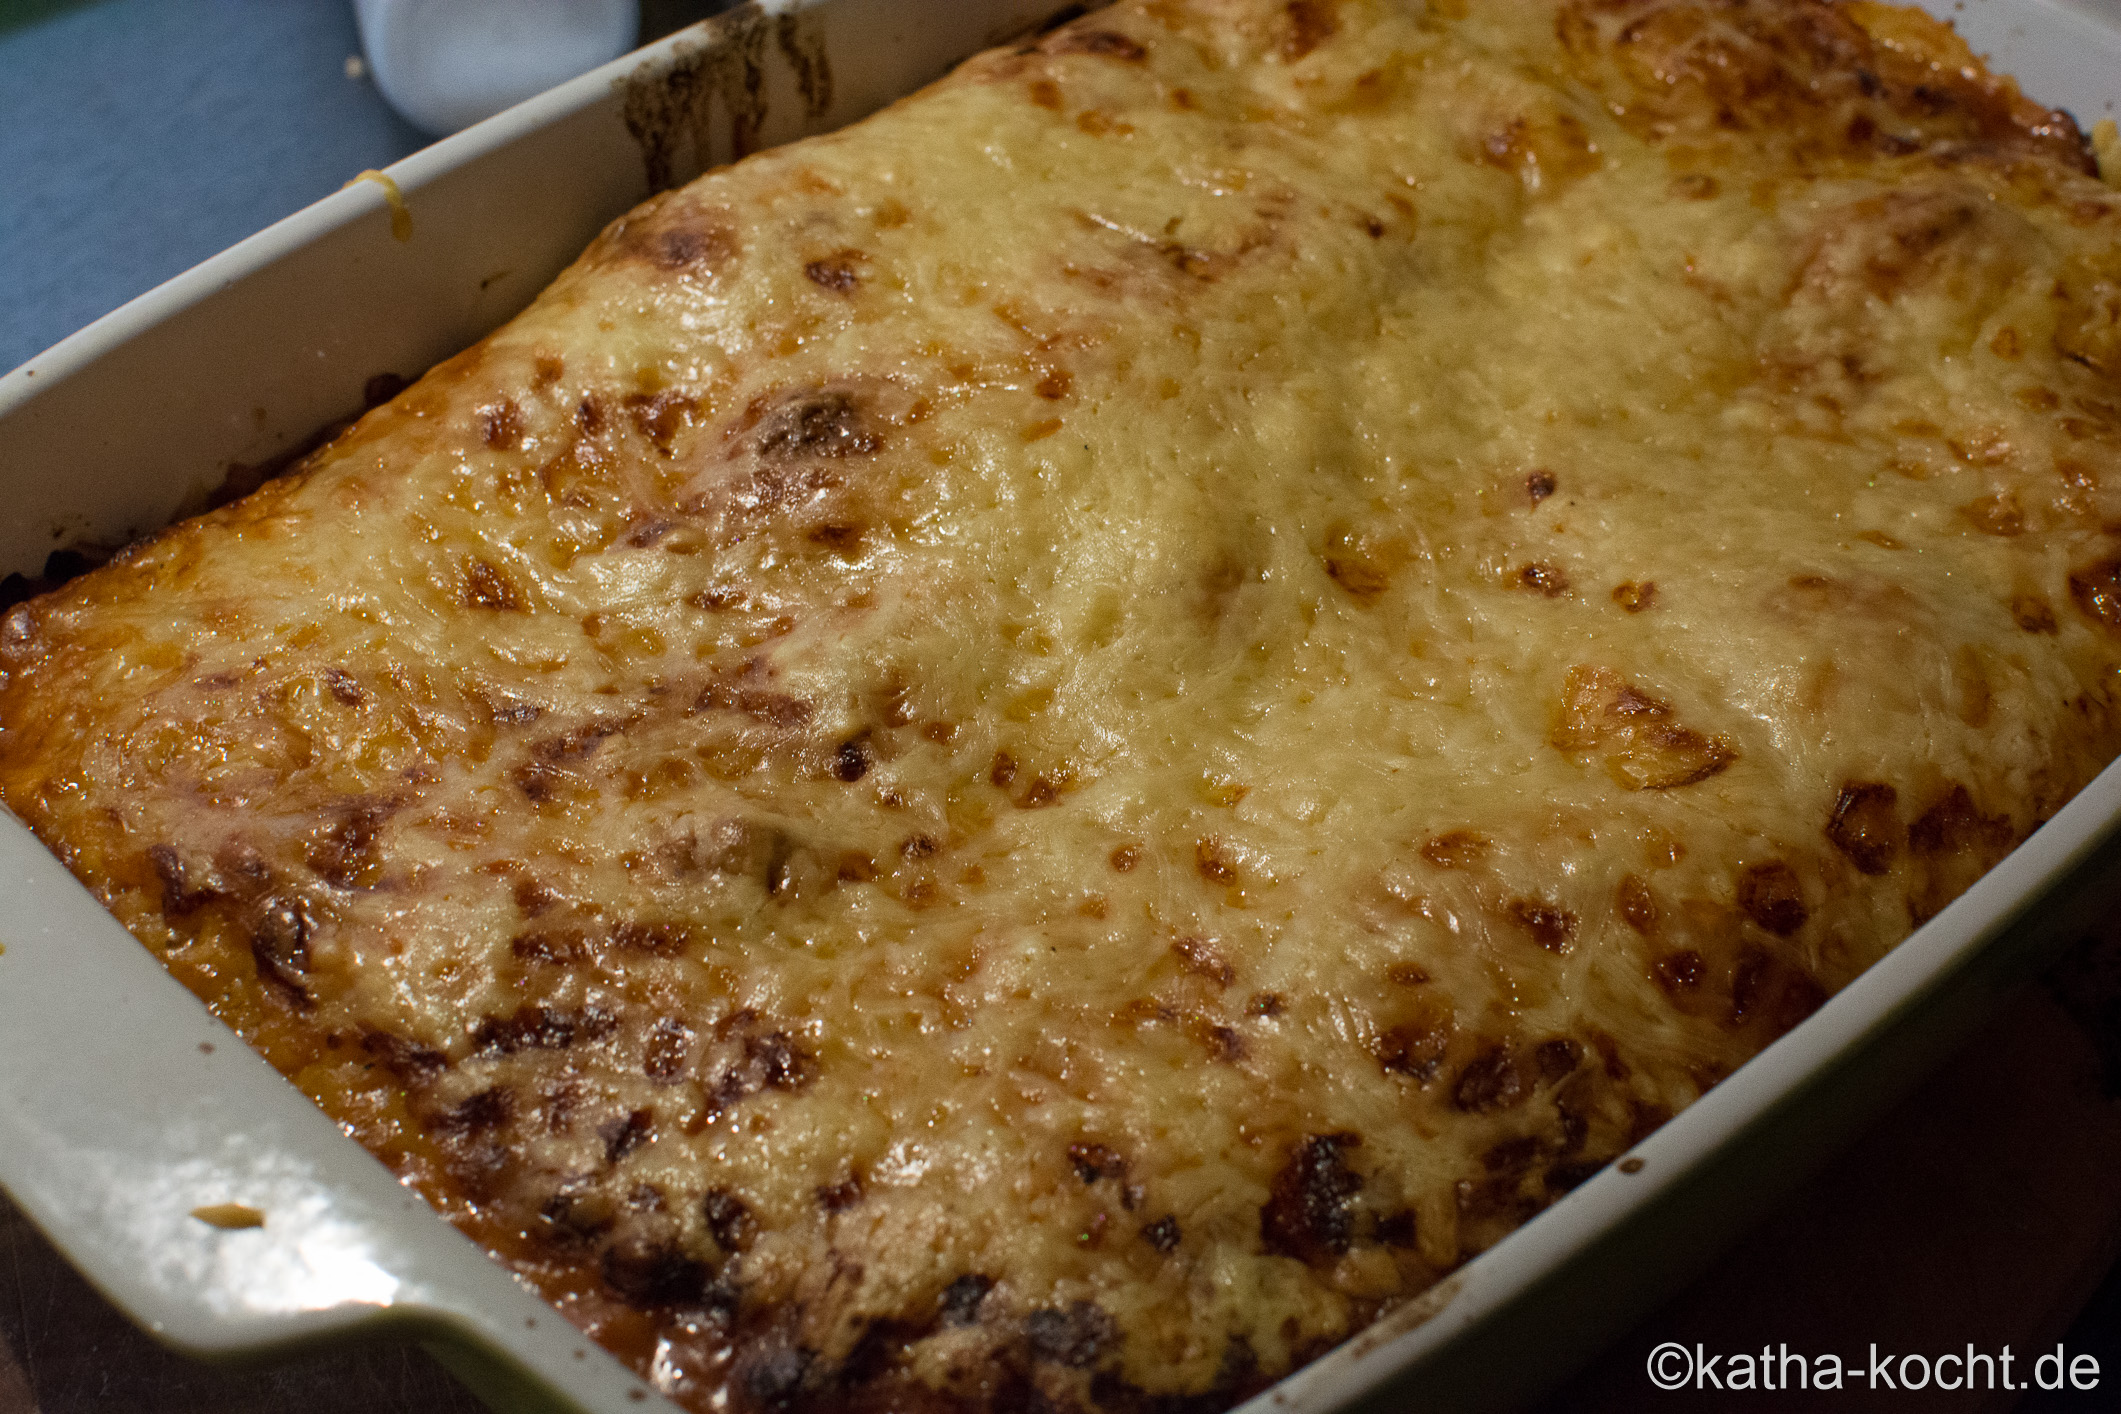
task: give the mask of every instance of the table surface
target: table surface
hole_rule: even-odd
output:
[[[1869,1345],[1900,1352],[2053,1348],[2093,1354],[2110,1375],[2096,1394],[2024,1397],[2019,1410],[2121,1408],[2121,1280],[2110,1276],[2121,1239],[2121,932],[2004,1009],[1972,1043],[1702,1277],[1647,1318],[1540,1408],[1540,1414],[1637,1410],[1650,1398],[1643,1360],[1663,1340],[1728,1352],[1785,1342],[1790,1349],[1862,1357]],[[359,48],[346,0],[0,0],[0,169],[10,175],[0,210],[0,368],[12,367],[99,315],[338,186],[357,171],[393,162],[424,142],[346,62]],[[14,1210],[0,1199],[0,1414],[243,1414],[299,1408],[306,1414],[472,1414],[481,1407],[422,1351],[404,1345],[345,1349],[248,1371],[204,1367],[162,1351],[103,1302]],[[1855,1392],[1815,1397],[1822,1407],[2005,1409],[2011,1399]],[[684,17],[685,0],[651,0],[650,32]],[[1776,1394],[1773,1408],[1805,1408],[1805,1397]]]

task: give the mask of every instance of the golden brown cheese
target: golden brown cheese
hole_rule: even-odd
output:
[[[303,470],[8,615],[0,632],[0,795],[187,982],[361,1140],[676,1399],[698,1409],[1217,1409],[1264,1385],[1487,1247],[1796,1023],[2035,828],[2113,755],[2121,622],[2121,208],[2069,120],[2027,101],[1931,21],[1875,5],[1709,0],[1135,0],[997,53],[854,129],[752,157],[627,215],[525,314],[341,436]]]

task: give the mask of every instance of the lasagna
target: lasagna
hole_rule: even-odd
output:
[[[848,130],[746,157],[619,219],[525,312],[245,499],[174,527],[0,619],[0,798],[205,1002],[405,1181],[680,1404],[712,1410],[1219,1410],[1431,1288],[1789,1030],[2024,838],[2121,750],[2121,204],[2088,139],[1915,11],[1817,0],[1126,0],[1004,49]]]

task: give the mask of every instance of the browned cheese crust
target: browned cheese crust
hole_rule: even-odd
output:
[[[846,132],[753,156],[623,217],[521,317],[359,422],[297,472],[0,620],[0,797],[198,994],[405,1180],[680,1402],[701,1410],[1219,1410],[1328,1348],[1497,1241],[1799,1021],[2021,840],[2113,756],[2121,622],[2121,208],[2076,132],[1919,15],[1811,0],[1131,0],[1000,52]]]

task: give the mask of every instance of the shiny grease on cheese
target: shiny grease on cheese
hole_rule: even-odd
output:
[[[1876,5],[1198,2],[1123,4],[1002,52],[849,131],[756,156],[632,212],[519,319],[360,422],[298,476],[172,532],[0,623],[0,793],[170,966],[357,1136],[584,1325],[693,1407],[1220,1408],[1318,1353],[1501,1237],[1790,1027],[1978,876],[2112,757],[2121,607],[2121,198],[2099,184],[2083,139],[1922,18]]]

